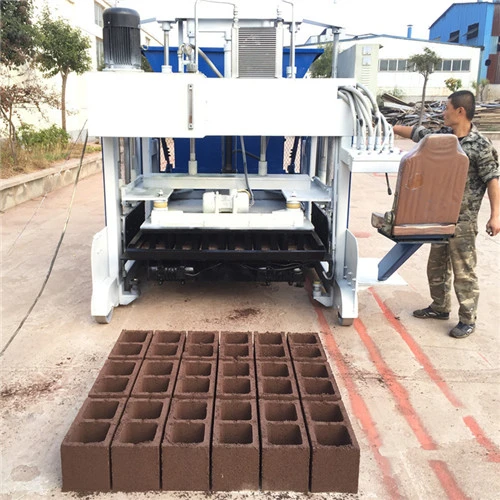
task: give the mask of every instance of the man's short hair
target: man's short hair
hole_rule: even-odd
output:
[[[448,98],[455,109],[462,107],[465,109],[467,119],[472,122],[475,112],[475,98],[473,93],[467,90],[460,90],[451,94]]]

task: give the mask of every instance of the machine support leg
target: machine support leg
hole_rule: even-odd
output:
[[[406,243],[398,242],[383,258],[379,263],[378,268],[378,281],[385,281],[421,247],[423,243]]]

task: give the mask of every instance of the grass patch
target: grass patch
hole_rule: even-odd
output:
[[[1,165],[0,174],[0,179],[6,179],[15,176],[39,171],[56,165],[68,160],[80,157],[83,146],[83,143],[56,145],[50,147],[42,146],[34,146],[29,149],[16,144],[15,159],[7,141],[2,141],[0,148],[0,161]],[[86,155],[100,151],[102,147],[98,144],[87,144],[85,152]]]

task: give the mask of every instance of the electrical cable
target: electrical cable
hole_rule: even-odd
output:
[[[68,223],[70,218],[75,197],[77,184],[78,184],[81,171],[88,138],[88,132],[87,130],[84,143],[81,154],[80,161],[73,188],[72,196],[70,202],[67,215],[62,232],[53,256],[46,276],[43,282],[39,292],[26,314],[6,344],[0,352],[0,356],[2,356],[21,330],[37,303],[44,291],[50,277],[67,229]]]
[[[17,242],[38,212],[47,197],[47,193],[45,193],[42,198],[39,205],[37,206],[29,220],[26,223],[15,239],[11,246],[7,252],[7,256],[12,252]],[[78,140],[80,138],[81,134],[85,127],[87,121],[86,119],[78,134],[76,138],[68,147],[64,155],[65,160],[60,167],[58,173],[59,175],[66,164],[69,160],[69,156]]]
[[[244,172],[245,180],[248,192],[250,193],[250,206],[253,206],[255,201],[253,192],[250,186],[249,182],[248,173],[248,169],[246,153],[245,145],[243,136],[240,136],[240,140],[241,144],[243,161]]]

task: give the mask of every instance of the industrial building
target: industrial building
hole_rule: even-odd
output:
[[[491,84],[500,84],[500,70],[498,53],[499,49],[500,21],[500,3],[496,0],[491,3],[482,1],[452,4],[430,27],[429,40],[438,41],[470,46],[479,47],[481,52],[480,61],[479,79],[487,78]]]

